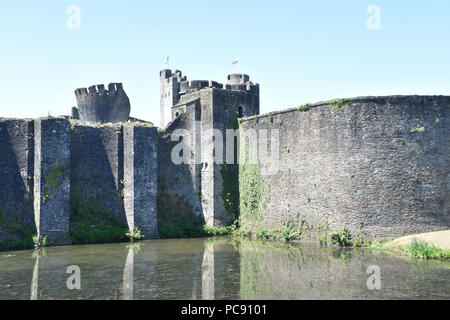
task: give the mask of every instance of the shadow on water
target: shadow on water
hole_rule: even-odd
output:
[[[230,238],[207,239],[152,240],[131,244],[115,244],[57,247],[44,248],[39,251],[26,251],[6,252],[0,256],[0,299],[107,299],[120,300],[143,299],[396,299],[450,299],[450,262],[422,261],[393,255],[379,250],[338,248]],[[367,272],[368,266],[379,266],[381,279],[381,289],[368,289],[367,282],[371,274]],[[73,281],[74,273],[70,271],[69,266],[78,266],[80,271],[80,289],[68,289],[67,283]]]

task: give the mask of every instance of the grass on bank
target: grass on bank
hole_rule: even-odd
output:
[[[418,239],[414,239],[406,248],[402,249],[403,251],[416,258],[425,259],[436,259],[445,260],[450,259],[450,250],[445,250],[434,246],[424,241],[416,240]]]

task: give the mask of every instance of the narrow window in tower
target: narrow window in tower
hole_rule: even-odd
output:
[[[240,107],[239,105],[237,114],[238,118],[242,118],[243,114],[243,109],[241,105]]]

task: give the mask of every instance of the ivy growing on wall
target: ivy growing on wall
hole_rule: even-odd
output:
[[[262,217],[260,210],[260,204],[264,190],[263,181],[261,175],[259,162],[258,162],[250,158],[247,148],[243,146],[245,156],[244,160],[239,165],[239,178],[240,210],[240,217],[242,225],[246,225],[246,222],[255,221],[260,221]]]
[[[46,200],[52,196],[56,192],[66,186],[70,182],[64,183],[66,184],[62,183],[63,176],[68,167],[67,163],[60,163],[60,159],[56,157],[55,164],[49,171],[47,175],[45,175],[45,185],[43,189],[43,196],[42,203],[45,204]]]

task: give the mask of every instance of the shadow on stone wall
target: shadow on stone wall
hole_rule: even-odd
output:
[[[0,120],[0,249],[22,248],[31,247],[33,243],[31,238],[36,232],[34,223],[33,200],[33,139],[31,134],[33,130],[33,122],[30,120]]]
[[[121,125],[92,127],[74,125],[71,131],[71,212],[71,228],[73,240],[77,243],[84,237],[89,237],[82,242],[92,242],[125,240],[126,220],[123,197],[124,184],[123,151],[123,133]],[[78,236],[74,234],[78,232],[82,232]]]

